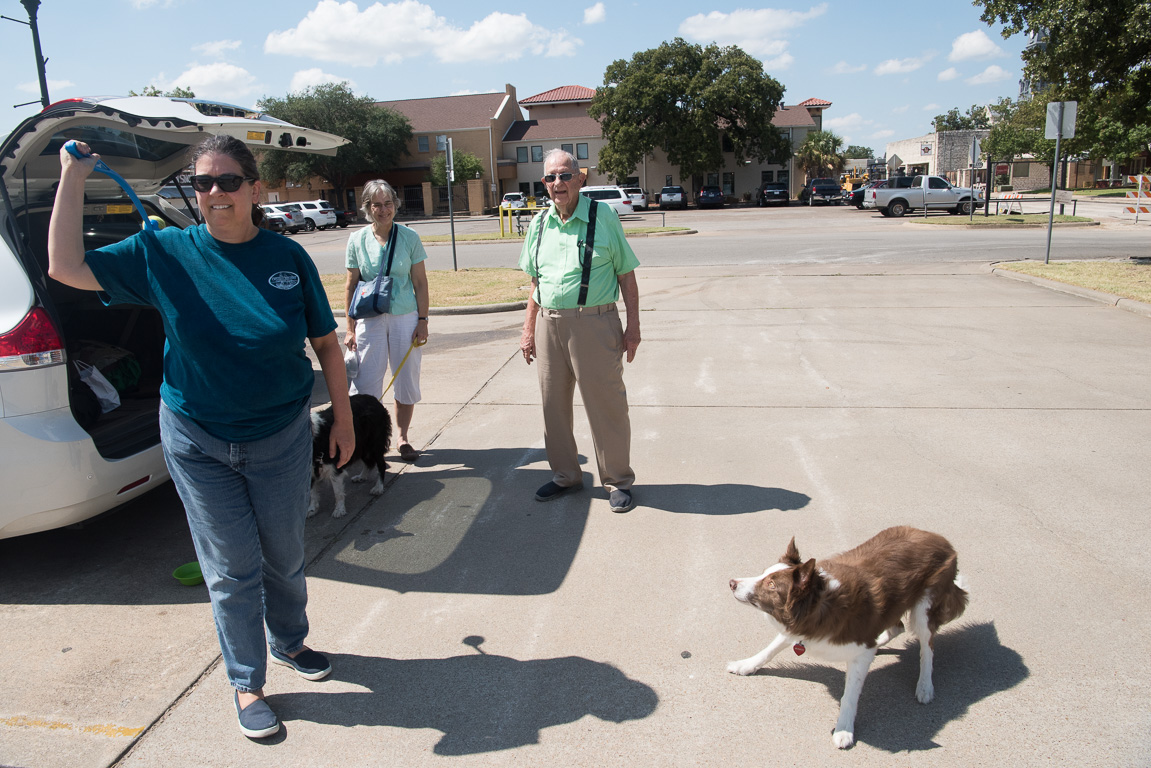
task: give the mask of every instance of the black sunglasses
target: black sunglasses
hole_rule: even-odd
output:
[[[560,181],[567,182],[573,178],[573,174],[565,172],[560,174],[547,174],[543,176],[543,181],[547,183],[554,183],[558,178]]]
[[[219,176],[199,175],[192,176],[189,181],[195,192],[206,193],[210,192],[214,185],[219,187],[221,191],[228,193],[236,192],[245,181],[255,181],[256,179],[235,174],[224,174]]]

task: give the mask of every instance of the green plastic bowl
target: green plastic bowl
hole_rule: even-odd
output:
[[[198,562],[192,562],[183,565],[175,569],[172,574],[181,584],[188,586],[193,586],[203,583],[203,577],[201,569]]]

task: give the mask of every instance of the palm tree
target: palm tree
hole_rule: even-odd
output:
[[[834,177],[842,170],[846,162],[845,155],[841,152],[844,140],[830,131],[816,131],[808,134],[796,155],[797,162],[808,178],[823,177]]]

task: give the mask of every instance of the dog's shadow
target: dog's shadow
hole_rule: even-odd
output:
[[[462,641],[478,651],[443,659],[398,659],[332,654],[333,680],[347,681],[371,690],[335,693],[311,692],[269,696],[269,702],[285,721],[296,719],[342,726],[384,726],[414,729],[436,729],[444,734],[432,750],[438,755],[455,756],[492,752],[538,743],[543,728],[571,723],[589,715],[614,723],[644,718],[654,713],[659,699],[652,687],[632,679],[609,664],[574,656],[523,661],[482,651],[483,637],[469,636]]]
[[[930,704],[922,705],[914,698],[919,668],[919,645],[906,634],[894,640],[891,646],[881,649],[866,678],[860,699],[855,724],[856,741],[893,753],[938,748],[935,737],[947,723],[962,718],[977,702],[1018,685],[1030,675],[1029,670],[1017,652],[1001,644],[994,623],[986,622],[944,627],[936,637],[933,679],[936,697]],[[837,702],[842,698],[845,680],[844,668],[831,666],[794,664],[786,667],[761,669],[757,674],[822,683]],[[884,656],[899,656],[899,663],[882,663]]]

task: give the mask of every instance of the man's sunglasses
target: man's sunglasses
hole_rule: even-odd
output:
[[[235,174],[224,174],[219,176],[201,175],[195,175],[190,178],[190,183],[195,192],[206,193],[211,191],[214,185],[219,187],[221,191],[228,193],[236,192],[245,181],[255,181],[256,179]]]
[[[543,181],[547,183],[554,183],[557,179],[564,182],[570,181],[573,177],[573,173],[562,173],[560,174],[547,174],[543,176]]]

